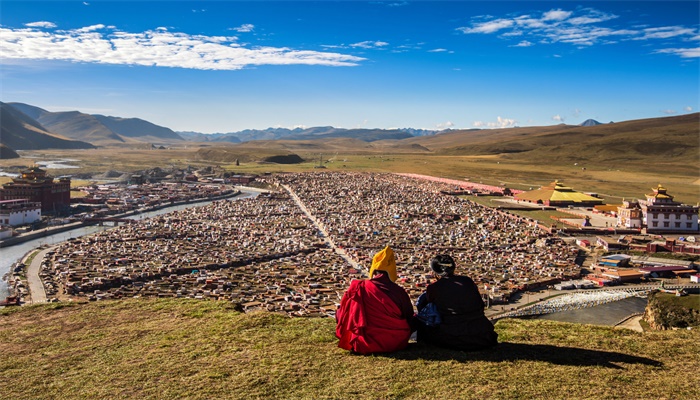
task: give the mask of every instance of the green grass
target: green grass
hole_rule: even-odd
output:
[[[389,355],[357,356],[338,348],[332,319],[294,319],[270,313],[242,314],[234,311],[229,303],[185,300],[140,300],[74,304],[62,303],[16,308],[0,312],[0,376],[3,398],[34,399],[136,398],[141,399],[183,398],[194,399],[233,398],[340,398],[492,398],[515,399],[552,398],[694,398],[700,379],[693,372],[700,367],[697,355],[700,351],[700,332],[683,330],[640,333],[603,327],[530,320],[500,320],[496,326],[500,343],[494,350],[466,353],[413,344],[406,350]]]
[[[615,203],[620,203],[623,198],[642,198],[661,182],[677,200],[689,204],[695,204],[698,200],[698,188],[697,167],[688,168],[688,163],[672,159],[673,164],[660,167],[655,161],[644,159],[626,162],[623,168],[610,166],[601,161],[588,163],[585,172],[571,160],[552,159],[556,153],[526,160],[513,159],[511,155],[439,155],[432,153],[403,153],[377,148],[370,149],[348,148],[309,150],[290,150],[282,148],[279,143],[271,142],[255,147],[255,141],[242,146],[190,144],[187,148],[173,148],[166,151],[156,151],[125,147],[75,151],[71,150],[47,150],[31,153],[35,157],[80,159],[80,169],[51,170],[52,176],[90,172],[95,174],[114,169],[124,172],[165,166],[194,167],[219,166],[230,172],[245,174],[261,174],[267,172],[316,172],[319,154],[323,154],[327,171],[409,172],[494,185],[505,185],[511,188],[526,190],[548,184],[557,179],[579,191],[598,193]],[[292,152],[308,161],[300,164],[263,164],[256,161],[262,158]],[[0,167],[6,168],[27,161],[23,160],[0,160]],[[241,164],[236,166],[234,161],[237,157]],[[207,149],[200,154],[199,149]]]
[[[538,220],[542,225],[549,226],[553,225],[557,228],[563,228],[568,226],[561,222],[551,218],[552,216],[560,218],[572,219],[577,218],[571,214],[553,210],[543,210],[536,208],[531,209],[513,210],[512,209],[506,210],[510,213],[529,219]],[[503,197],[495,196],[459,196],[465,199],[470,200],[488,207],[496,208],[502,205],[509,205],[498,201]]]
[[[675,305],[679,306],[683,308],[697,310],[695,311],[700,311],[700,295],[692,294],[684,296],[675,296],[674,294],[666,293],[659,293],[656,295],[659,303],[670,305]]]

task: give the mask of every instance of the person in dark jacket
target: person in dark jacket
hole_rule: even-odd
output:
[[[418,324],[417,342],[429,343],[437,346],[466,351],[479,350],[495,346],[497,342],[497,336],[492,323],[484,316],[484,304],[477,287],[471,278],[454,274],[455,262],[450,255],[439,255],[430,260],[430,267],[438,280],[428,286],[426,291],[419,299],[417,305],[419,312],[429,303],[433,303],[439,314],[439,324],[431,326],[424,324]]]

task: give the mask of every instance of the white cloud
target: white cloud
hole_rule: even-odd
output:
[[[700,57],[700,46],[695,48],[672,48],[656,50],[654,53],[661,54],[673,54],[679,56],[683,58],[696,58]]]
[[[389,43],[381,41],[365,41],[356,43],[350,45],[350,47],[369,49],[375,48],[379,48],[387,46]]]
[[[579,8],[574,11],[555,9],[544,12],[538,17],[528,14],[505,18],[490,16],[484,16],[476,17],[471,25],[457,28],[457,30],[466,34],[492,34],[497,33],[499,38],[507,40],[516,37],[523,37],[517,44],[510,47],[527,47],[534,43],[539,42],[544,44],[567,43],[580,48],[592,46],[598,44],[612,44],[622,40],[644,40],[677,38],[677,40],[690,41],[700,40],[697,29],[683,26],[667,26],[661,27],[633,26],[629,28],[607,27],[601,24],[619,18],[619,16],[590,8]],[[697,57],[695,49],[668,49],[656,52],[675,54],[686,58]]]
[[[475,121],[473,124],[474,127],[479,127],[479,128],[483,127],[492,128],[506,128],[515,126],[517,123],[517,121],[513,119],[505,118],[498,116],[496,122],[491,122]]]
[[[564,120],[566,119],[558,114],[552,117],[552,119],[553,121],[560,122],[560,123],[566,121]]]
[[[519,26],[530,29],[544,28],[548,25],[541,20],[536,18],[532,18],[532,17],[528,15],[524,15],[519,17],[514,18],[514,22]],[[518,34],[521,35],[524,33],[518,30]]]
[[[209,70],[237,70],[247,66],[266,65],[310,65],[333,66],[355,66],[366,59],[341,53],[298,50],[282,47],[263,47],[247,48],[236,42],[237,37],[195,35],[160,30],[132,33],[106,28],[101,24],[68,31],[44,31],[33,27],[22,29],[0,28],[0,51],[5,59],[66,60],[64,61],[109,64],[151,66]]]
[[[696,30],[691,28],[687,28],[679,26],[667,26],[669,27],[649,28],[643,30],[644,36],[634,39],[637,40],[660,39],[665,39],[673,37],[688,35],[697,35]]]
[[[514,47],[528,47],[533,46],[533,43],[530,42],[526,40],[524,40],[513,46]]]
[[[58,26],[57,25],[51,22],[45,21],[40,21],[36,22],[28,23],[24,24],[24,25],[31,28],[55,28]]]
[[[255,26],[252,24],[244,24],[238,27],[232,28],[230,29],[240,33],[244,33],[251,32],[254,30]]]
[[[569,11],[565,11],[558,9],[556,10],[551,10],[547,12],[544,13],[542,19],[544,21],[561,21],[566,19],[570,17],[573,12]]]
[[[84,33],[91,32],[103,29],[105,28],[105,25],[101,24],[95,24],[97,25],[93,25],[77,29],[72,32],[80,33]],[[157,28],[160,29],[166,29],[164,28]]]
[[[577,118],[580,116],[581,112],[581,110],[579,109],[574,109],[572,114],[573,114],[574,117]]]
[[[436,128],[442,130],[454,127],[454,123],[450,121],[446,121],[446,122],[436,124]]]
[[[428,50],[428,52],[436,53],[443,52],[448,52],[448,50],[443,48],[438,48],[436,49]]]
[[[692,112],[693,111],[693,107],[689,106],[686,106],[684,109],[684,111],[688,112]]]
[[[677,111],[669,109],[665,110],[664,110],[661,112],[668,115],[672,115],[677,114]]]
[[[457,30],[461,31],[466,34],[471,33],[478,33],[487,34],[496,32],[503,29],[508,28],[514,25],[514,21],[506,19],[498,19],[498,20],[483,22],[475,24],[472,28],[464,27],[457,28]]]
[[[517,121],[513,119],[503,118],[502,119],[499,115],[497,118],[497,122],[488,124],[490,127],[503,128],[515,126],[517,123]]]

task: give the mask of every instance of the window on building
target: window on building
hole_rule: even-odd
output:
[[[652,213],[652,218],[654,219],[658,218],[658,214],[656,213]]]
[[[658,227],[658,222],[657,221],[653,221],[653,227]]]
[[[688,222],[687,224],[686,222],[686,228],[691,229],[692,227],[692,223]]]
[[[668,221],[664,221],[666,222],[663,222],[664,226],[665,227],[669,227],[670,223]]]
[[[664,219],[669,219],[669,214],[668,213],[664,213]]]
[[[676,228],[680,228],[681,224],[680,222],[675,222],[674,224]]]

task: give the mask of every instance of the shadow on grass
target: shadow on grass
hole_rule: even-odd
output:
[[[426,360],[445,361],[452,360],[460,362],[483,361],[501,362],[508,361],[541,361],[559,365],[582,366],[601,366],[614,369],[624,369],[616,363],[651,365],[660,368],[664,364],[653,359],[615,352],[592,350],[568,347],[563,347],[548,345],[504,342],[499,344],[494,348],[471,352],[445,349],[424,344],[416,343],[411,343],[407,349],[396,353],[377,355],[383,357],[405,360]]]

